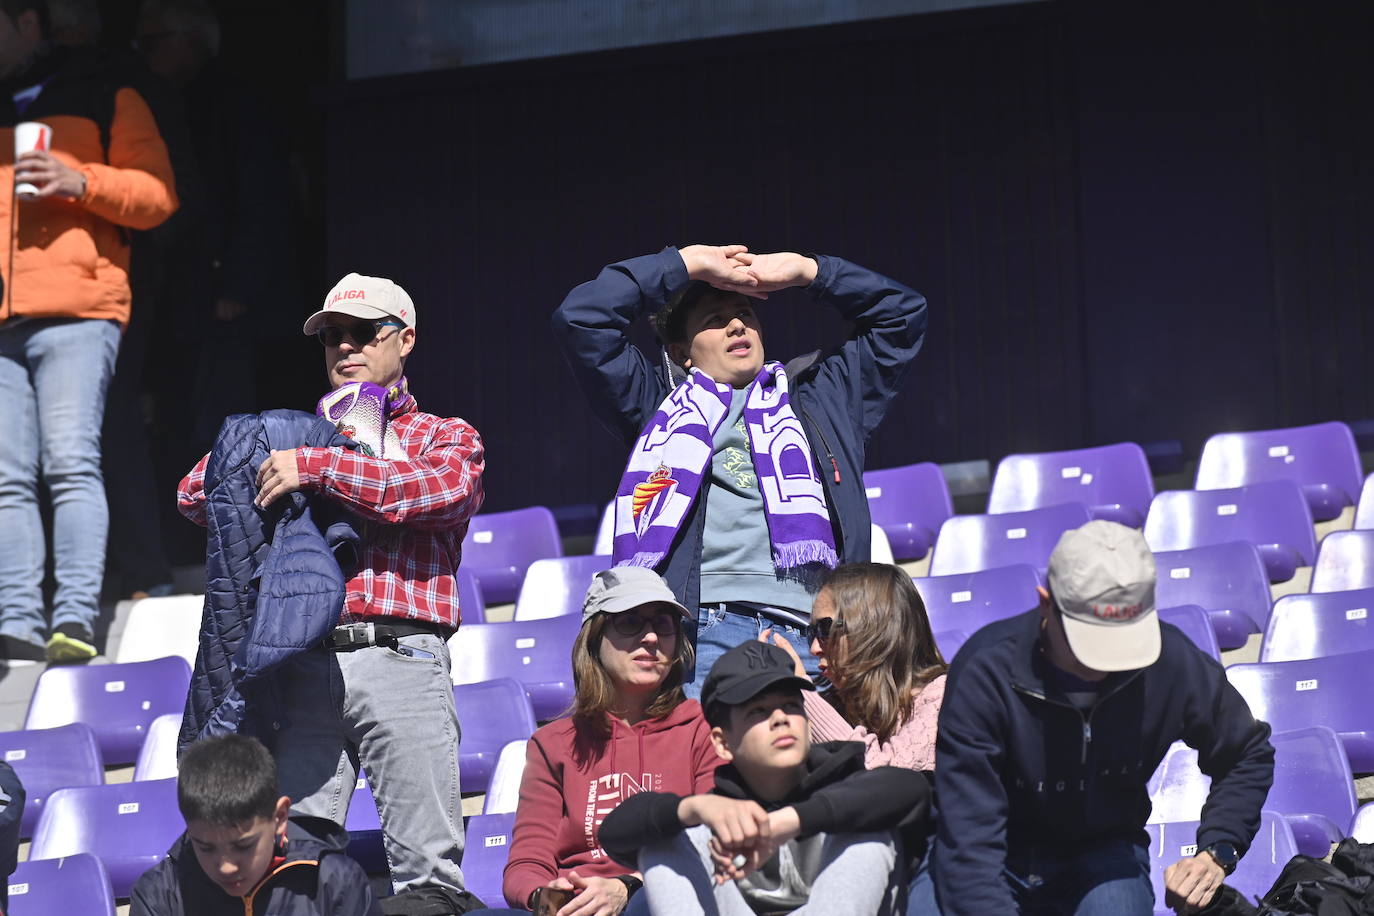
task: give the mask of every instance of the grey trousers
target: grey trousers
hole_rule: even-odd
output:
[[[898,894],[897,857],[892,837],[886,833],[835,834],[825,837],[820,873],[813,878],[808,902],[792,913],[819,916],[869,916],[893,914]],[[715,885],[708,848],[711,830],[703,825],[686,830],[673,839],[642,849],[639,862],[644,879],[644,894],[652,916],[753,916],[753,911],[735,882]]]
[[[460,891],[464,886],[461,868],[463,833],[457,754],[460,731],[452,695],[449,654],[445,642],[436,635],[418,634],[401,638],[402,647],[426,654],[410,657],[388,648],[375,646],[341,654],[314,648],[290,662],[283,674],[283,722],[275,746],[281,790],[292,799],[293,813],[328,818],[343,826],[361,763],[376,798],[395,892],[437,883]]]

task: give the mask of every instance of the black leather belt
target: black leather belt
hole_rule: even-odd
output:
[[[393,623],[383,624],[372,622],[353,623],[336,627],[324,639],[324,648],[337,652],[349,652],[372,646],[380,646],[396,649],[402,637],[424,633],[434,635],[446,641],[451,634],[449,629],[436,623],[416,621],[398,621]]]

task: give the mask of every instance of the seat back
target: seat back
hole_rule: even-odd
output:
[[[1374,474],[1370,474],[1363,482],[1353,527],[1358,530],[1374,529]]]
[[[359,769],[345,822],[345,828],[349,836],[347,854],[356,861],[370,874],[385,874],[389,869],[384,846],[383,833],[377,806],[366,772]]]
[[[500,678],[479,683],[459,685],[453,687],[454,700],[463,735],[459,746],[460,774],[463,793],[485,792],[502,749],[510,742],[529,739],[535,728],[535,720],[529,699],[519,682],[509,678]]]
[[[465,567],[460,567],[455,574],[460,609],[463,623],[485,623],[485,602],[480,581],[475,573]]]
[[[1221,649],[1242,647],[1251,633],[1260,632],[1269,616],[1271,596],[1268,576],[1257,549],[1249,542],[1233,541],[1179,550],[1160,551],[1155,553],[1157,571],[1156,602],[1159,607],[1194,605],[1204,608],[1208,612]]]
[[[1226,883],[1252,900],[1266,893],[1282,869],[1297,851],[1296,842],[1288,822],[1279,814],[1267,810],[1262,812],[1260,828],[1252,844]],[[1197,820],[1153,824],[1145,826],[1150,839],[1151,877],[1157,908],[1162,908],[1165,897],[1163,875],[1166,868],[1181,859],[1193,856],[1197,852],[1196,835],[1199,824]]]
[[[471,684],[501,678],[510,678],[520,683],[529,696],[537,720],[556,717],[569,707],[573,694],[571,650],[581,626],[581,618],[579,614],[536,620],[521,620],[462,626],[450,640],[451,676],[455,684]],[[464,741],[468,737],[464,725]]]
[[[160,861],[185,826],[177,805],[175,779],[59,789],[51,795],[37,826],[30,851],[30,859],[48,859],[85,853],[99,857],[108,872],[115,898],[127,898],[133,884],[142,873]]]
[[[1283,597],[1276,602],[1264,635],[1259,658],[1261,662],[1288,661],[1370,650],[1374,650],[1374,622],[1369,615],[1374,606],[1374,588],[1316,594],[1296,594]]]
[[[947,629],[932,633],[942,658],[948,663],[951,662],[968,638],[968,634],[962,630],[952,629]]]
[[[502,749],[484,800],[483,814],[514,814],[518,807],[520,788],[526,761],[527,740],[510,742]]]
[[[89,854],[77,854],[55,859],[32,860],[20,863],[8,880],[9,916],[114,916],[116,911],[114,895],[109,876],[99,858]]]
[[[1138,528],[1142,525],[1154,494],[1153,481],[1144,451],[1136,443],[1124,442],[1105,446],[1057,452],[1009,455],[999,462],[989,495],[988,512],[995,513],[1022,511],[1069,502],[1086,504],[1094,518],[1110,520]]]
[[[535,620],[567,615],[580,615],[583,601],[595,573],[613,567],[611,555],[587,555],[537,560],[529,565],[519,592],[514,613],[514,620]]]
[[[49,667],[39,678],[30,700],[25,728],[50,728],[75,722],[85,722],[95,733],[106,765],[134,763],[151,722],[160,715],[171,713],[179,714],[184,710],[191,672],[189,665],[181,657],[168,657],[148,661],[108,665]]]
[[[1298,566],[1310,566],[1315,558],[1316,548],[1312,517],[1306,501],[1296,483],[1290,480],[1275,480],[1232,489],[1225,489],[1160,492],[1153,501],[1144,528],[1146,540],[1154,551],[1172,551],[1239,540],[1254,544],[1260,553],[1271,582],[1289,580]]]
[[[864,471],[863,479],[872,522],[883,530],[894,557],[899,560],[914,560],[924,558],[944,521],[953,515],[953,507],[948,485],[938,465],[928,462],[893,468]]]
[[[193,666],[198,649],[204,601],[204,595],[177,595],[166,597],[144,599],[132,602],[115,655],[115,661],[119,663],[146,661],[171,656],[179,656]]]
[[[615,503],[613,499],[604,508],[599,522],[593,550],[595,555],[612,555],[613,549],[615,518]]]
[[[504,868],[508,860],[515,819],[515,813],[475,815],[469,818],[466,829],[463,863],[463,875],[468,890],[492,907],[501,907],[504,900],[502,888]]]
[[[494,604],[515,601],[528,566],[536,560],[562,556],[561,539],[553,513],[547,507],[535,506],[513,511],[481,514],[472,518],[462,546],[464,566],[481,581],[485,601]]]
[[[1374,772],[1374,704],[1369,704],[1369,673],[1374,667],[1374,650],[1303,660],[1231,665],[1226,676],[1246,700],[1254,716],[1271,724],[1276,732],[1317,725],[1328,726],[1340,736],[1353,772]]]
[[[178,775],[177,746],[183,715],[172,713],[159,716],[151,723],[135,764],[133,779],[139,781],[172,778]]]
[[[1203,608],[1193,605],[1159,608],[1158,615],[1160,622],[1170,624],[1180,629],[1189,640],[1206,654],[1220,661],[1220,648],[1208,614]]]
[[[1374,587],[1374,530],[1334,531],[1323,537],[1317,557],[1311,583],[1311,592],[1347,591]]]
[[[1347,506],[1354,505],[1360,494],[1362,475],[1359,453],[1351,429],[1345,423],[1329,422],[1307,426],[1213,435],[1205,444],[1199,460],[1195,484],[1196,489],[1207,490],[1231,488],[1280,479],[1292,480],[1301,487],[1314,517],[1319,520],[1335,518]]]
[[[1361,843],[1374,843],[1374,802],[1370,802],[1361,806],[1352,820],[1348,834]]]
[[[913,578],[913,583],[922,598],[933,632],[957,630],[970,634],[988,623],[1027,611],[1037,606],[1040,601],[1036,590],[1040,582],[1036,569],[1023,563],[962,574]]]
[[[1064,532],[1081,526],[1092,519],[1085,505],[1077,503],[1067,503],[1028,511],[990,515],[963,515],[950,517],[941,527],[930,565],[931,576],[955,575],[1015,564],[1028,564],[1043,574],[1053,549]]]
[[[0,757],[13,768],[25,790],[26,800],[21,820],[20,837],[30,837],[50,795],[58,789],[74,786],[101,785],[104,781],[103,762],[95,734],[90,727],[82,723],[71,723],[58,727],[15,731],[0,733]]]

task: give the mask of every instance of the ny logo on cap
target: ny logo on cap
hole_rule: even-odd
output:
[[[778,661],[774,655],[766,650],[772,647],[760,642],[745,643],[743,654],[750,670],[761,670],[778,667]]]

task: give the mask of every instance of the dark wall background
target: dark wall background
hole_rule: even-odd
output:
[[[423,409],[466,417],[488,442],[488,508],[604,501],[620,475],[624,453],[588,412],[548,334],[547,317],[566,291],[611,261],[679,243],[744,241],[756,250],[797,249],[840,254],[908,282],[931,300],[931,330],[904,392],[871,445],[869,466],[978,458],[1131,439],[1179,438],[1193,452],[1211,431],[1374,416],[1367,356],[1374,341],[1370,280],[1374,67],[1367,49],[1374,4],[1222,0],[1206,3],[1052,2],[336,85],[323,91],[325,271],[317,295],[348,269],[393,276],[412,292],[420,313],[420,343],[408,371]],[[839,322],[799,294],[771,299],[763,313],[769,354],[784,358],[844,334]]]

